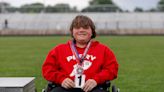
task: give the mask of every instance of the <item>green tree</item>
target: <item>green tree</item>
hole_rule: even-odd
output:
[[[53,6],[49,6],[51,5],[47,6],[45,9],[45,12],[49,12],[49,13],[53,12],[57,12],[57,9]]]
[[[57,10],[57,12],[70,12],[71,10],[70,6],[68,5],[70,4],[66,4],[60,3],[62,4],[56,4],[55,7]]]
[[[89,2],[90,5],[82,10],[82,12],[111,12],[122,11],[119,7],[112,2],[112,0],[93,0]]]
[[[56,6],[47,6],[45,11],[48,12],[76,12],[77,11],[76,7],[71,8],[69,5],[70,4],[59,3],[59,4],[54,5]]]
[[[154,8],[150,8],[152,9],[148,10],[148,12],[154,12],[158,10]]]
[[[115,4],[111,1],[113,0],[93,0],[89,2],[90,5],[94,5],[105,4]]]
[[[136,12],[143,12],[145,10],[141,9],[143,8],[137,7],[133,10]]]
[[[41,3],[33,3],[31,4],[26,4],[21,6],[20,9],[21,12],[32,13],[38,13],[43,11],[44,9],[44,5]]]
[[[158,3],[157,7],[159,11],[164,11],[164,0],[160,0]]]
[[[164,0],[161,0],[157,3],[160,4],[164,4]]]

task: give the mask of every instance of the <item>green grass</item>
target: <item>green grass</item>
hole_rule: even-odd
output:
[[[163,92],[164,90],[164,72],[164,37],[162,36],[98,36],[97,39],[98,40],[103,43],[110,47],[114,52],[115,53],[119,63],[119,72],[118,77],[114,82],[113,80],[113,84],[115,84],[120,88],[121,92]],[[41,71],[41,67],[44,60],[49,50],[59,43],[63,43],[67,41],[71,37],[63,36],[50,36],[42,37],[38,36],[38,37],[33,36],[31,37],[0,37],[0,77],[8,77],[12,76],[17,77],[25,77],[23,76],[32,77],[36,77],[35,81],[38,92],[41,92],[41,89],[45,87],[46,83],[46,81],[42,78]]]

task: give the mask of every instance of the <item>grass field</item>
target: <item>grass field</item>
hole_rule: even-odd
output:
[[[119,69],[119,73],[118,78],[114,81],[112,83],[117,85],[120,88],[121,92],[163,92],[164,90],[164,37],[162,36],[98,36],[97,39],[98,40],[103,43],[109,46],[113,50],[117,57],[120,66]],[[21,77],[25,76],[30,77],[36,77],[36,81],[35,81],[38,92],[41,92],[41,89],[45,87],[46,83],[46,81],[42,78],[41,71],[41,67],[44,60],[49,50],[57,44],[66,42],[69,37],[65,36],[49,36],[43,37],[39,36],[37,37],[33,36],[31,37],[0,37],[0,77],[8,77],[12,76],[17,77]]]

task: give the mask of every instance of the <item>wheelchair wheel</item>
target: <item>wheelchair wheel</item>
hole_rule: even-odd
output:
[[[112,92],[118,92],[117,89],[118,88],[114,85],[112,85]]]

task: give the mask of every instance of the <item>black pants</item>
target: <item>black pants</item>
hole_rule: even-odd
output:
[[[78,88],[66,89],[60,86],[56,87],[50,92],[84,92],[82,89]],[[96,87],[91,91],[89,92],[108,92],[104,90],[103,90],[98,87]]]

